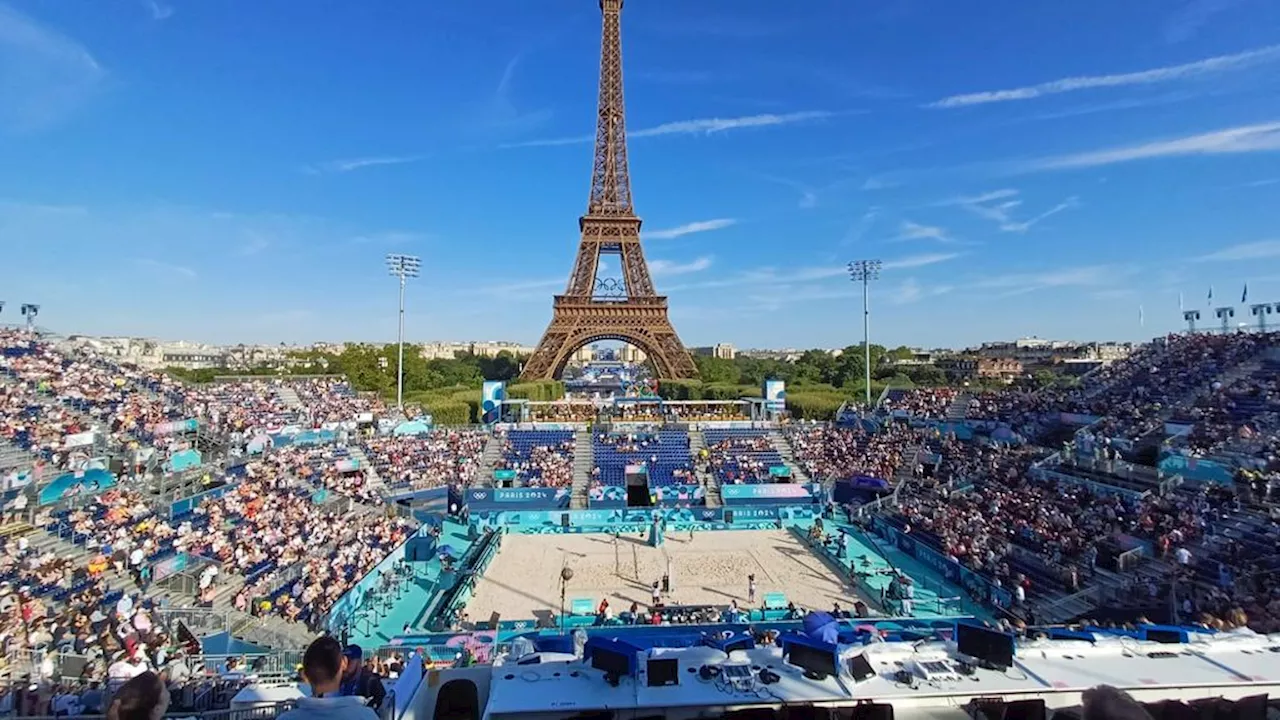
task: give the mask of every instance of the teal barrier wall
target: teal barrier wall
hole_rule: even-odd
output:
[[[1159,470],[1167,476],[1181,475],[1185,480],[1202,483],[1225,485],[1232,485],[1234,481],[1234,467],[1213,461],[1191,457],[1186,457],[1180,454],[1172,453],[1160,460]]]
[[[116,477],[106,470],[99,468],[93,468],[76,473],[67,473],[59,476],[47,485],[40,489],[38,501],[41,506],[55,503],[65,497],[70,497],[84,493],[97,493],[116,485]]]

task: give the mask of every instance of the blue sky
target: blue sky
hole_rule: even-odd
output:
[[[1204,310],[1210,285],[1219,301],[1237,303],[1246,281],[1251,302],[1280,301],[1280,5],[1264,0],[1082,0],[1071,2],[914,0],[628,0],[622,21],[633,189],[657,288],[671,297],[673,320],[688,345],[730,341],[741,347],[840,346],[861,340],[860,293],[842,274],[847,260],[879,257],[886,267],[873,289],[873,336],[886,344],[959,345],[1019,336],[1140,340],[1181,326],[1177,300]],[[0,298],[12,323],[19,302],[41,303],[43,324],[56,330],[226,342],[394,339],[396,289],[382,262],[388,251],[420,255],[424,274],[408,289],[409,338],[537,340],[550,316],[550,295],[566,285],[588,192],[599,51],[599,9],[593,0],[492,0],[484,3],[123,0],[0,0]]]

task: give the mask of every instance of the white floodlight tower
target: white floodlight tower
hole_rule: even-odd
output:
[[[386,258],[389,272],[394,277],[398,278],[399,284],[398,346],[397,385],[397,407],[403,416],[403,376],[404,340],[404,301],[406,280],[419,277],[421,260],[415,256],[400,254],[388,254]]]
[[[851,280],[856,283],[861,283],[863,291],[864,321],[864,341],[865,399],[868,410],[871,406],[871,376],[869,342],[869,282],[878,279],[882,264],[881,260],[858,260],[849,263],[848,267]]]

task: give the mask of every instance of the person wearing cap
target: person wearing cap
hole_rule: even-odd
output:
[[[385,698],[386,691],[381,678],[377,673],[365,667],[362,661],[362,650],[358,645],[350,644],[344,649],[343,654],[347,661],[343,675],[340,690],[340,694],[344,696],[359,696],[367,699],[368,706],[377,711]]]

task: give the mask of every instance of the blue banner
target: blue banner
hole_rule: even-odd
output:
[[[1166,476],[1180,475],[1186,480],[1201,483],[1207,483],[1231,486],[1234,481],[1234,468],[1221,463],[1200,458],[1188,457],[1176,453],[1165,456],[1160,462],[1159,469]]]
[[[753,504],[784,504],[815,503],[823,501],[821,485],[813,483],[808,484],[798,483],[769,483],[767,484],[737,484],[721,485],[721,496],[725,503],[730,505]]]
[[[116,477],[103,468],[91,468],[86,470],[61,475],[39,490],[38,505],[47,505],[55,503],[64,498],[72,497],[82,494],[93,494],[114,486],[116,482]]]
[[[626,489],[620,486],[600,486],[590,488],[589,493],[588,506],[592,508],[626,508],[627,502]]]
[[[741,507],[729,508],[725,511],[732,514],[732,523],[737,524],[745,522],[760,520],[773,520],[779,518],[779,508],[770,506],[759,506],[757,507]]]
[[[1011,607],[1013,597],[1009,591],[996,585],[989,579],[948,558],[932,548],[903,533],[883,519],[877,516],[872,518],[872,527],[877,534],[893,542],[898,548],[933,570],[950,583],[964,588],[980,601],[1002,607]]]
[[[466,504],[472,510],[486,510],[545,509],[568,508],[570,499],[570,488],[562,488],[525,487],[527,488],[470,488],[465,491]]]
[[[512,532],[530,534],[647,532],[656,516],[665,523],[669,531],[751,529],[777,529],[779,521],[807,522],[819,514],[821,509],[814,506],[754,506],[742,508],[709,508],[703,507],[570,510],[485,510],[473,512],[472,519],[485,527],[503,527]],[[733,513],[732,524],[728,520],[728,513]]]
[[[502,401],[506,400],[505,383],[501,381],[484,381],[482,386],[481,411],[481,422],[486,425],[498,422],[500,418]]]

